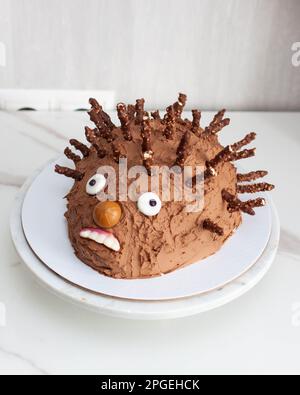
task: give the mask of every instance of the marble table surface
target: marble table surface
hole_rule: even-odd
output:
[[[252,290],[237,300],[213,311],[186,318],[162,321],[141,321],[112,318],[87,311],[66,302],[51,294],[40,286],[20,261],[13,247],[9,231],[9,216],[16,193],[25,180],[34,170],[61,153],[69,137],[79,138],[83,136],[83,126],[88,123],[87,114],[80,112],[0,112],[1,149],[0,162],[0,332],[0,374],[211,374],[300,373],[300,213],[299,204],[300,182],[300,113],[234,112],[230,114],[233,123],[222,132],[222,143],[233,142],[249,131],[257,131],[257,157],[242,163],[247,170],[265,168],[271,171],[268,180],[277,185],[273,198],[278,210],[282,228],[279,250],[273,266],[264,279]],[[212,113],[203,113],[203,119],[208,122]]]

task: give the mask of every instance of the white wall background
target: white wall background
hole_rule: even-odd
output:
[[[132,101],[137,97],[145,96],[149,107],[163,107],[175,98],[178,91],[185,91],[189,97],[189,107],[199,106],[203,109],[213,109],[225,106],[229,109],[273,109],[300,110],[300,67],[292,66],[292,43],[300,40],[300,0],[294,0],[0,0],[0,41],[6,45],[6,67],[0,67],[0,88],[103,89],[115,91],[116,100]]]

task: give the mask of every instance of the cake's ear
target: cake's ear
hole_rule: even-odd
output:
[[[55,165],[55,172],[58,172],[56,173],[61,174],[74,179],[76,181],[80,181],[84,177],[84,173],[81,172],[76,170],[65,167],[59,166],[60,165]]]

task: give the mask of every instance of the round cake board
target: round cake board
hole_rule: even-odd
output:
[[[98,313],[130,319],[143,319],[147,320],[160,319],[168,319],[188,316],[204,312],[221,306],[239,297],[251,289],[263,278],[270,268],[277,252],[280,233],[280,226],[278,216],[274,205],[271,201],[272,228],[269,241],[263,253],[255,264],[241,276],[225,286],[204,294],[174,300],[152,301],[136,301],[111,297],[91,292],[71,284],[56,274],[40,261],[28,244],[22,228],[21,213],[24,197],[37,173],[27,180],[17,196],[11,215],[10,226],[13,242],[20,257],[30,271],[41,285],[54,294],[69,302]]]
[[[60,158],[57,162],[48,164],[35,178],[31,180],[23,202],[22,211],[22,225],[28,243],[38,258],[54,272],[69,282],[92,292],[120,298],[139,300],[166,300],[182,298],[206,293],[224,286],[239,277],[253,266],[262,254],[270,238],[272,219],[270,203],[265,207],[258,209],[255,217],[244,216],[242,225],[232,237],[227,241],[219,252],[206,259],[163,276],[146,279],[129,280],[115,279],[99,274],[76,258],[69,240],[64,215],[66,208],[66,200],[62,198],[69,190],[73,181],[58,175],[53,171],[55,163],[67,164],[65,158]]]

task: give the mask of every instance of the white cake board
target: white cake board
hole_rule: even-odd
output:
[[[203,294],[175,300],[153,301],[136,301],[116,298],[93,293],[73,285],[56,274],[40,261],[29,246],[23,232],[21,218],[21,212],[24,198],[29,187],[36,176],[40,172],[36,172],[31,178],[27,180],[17,196],[11,217],[11,230],[12,238],[18,253],[26,265],[36,277],[46,288],[64,299],[94,311],[107,314],[112,316],[136,319],[164,319],[180,317],[191,315],[210,310],[225,304],[237,298],[246,292],[258,283],[268,271],[275,257],[279,241],[280,228],[279,221],[276,210],[272,201],[269,201],[271,210],[272,224],[271,234],[267,245],[259,259],[248,271],[238,278],[225,286],[207,293]]]
[[[23,203],[22,214],[22,220],[23,230],[28,243],[38,258],[48,266],[54,272],[73,284],[94,292],[116,297],[137,300],[167,300],[180,298],[208,292],[221,287],[237,278],[247,271],[259,258],[267,245],[271,231],[271,210],[269,205],[258,209],[255,217],[244,215],[242,224],[233,236],[227,240],[221,250],[208,258],[168,274],[147,279],[116,279],[99,274],[81,261],[76,257],[69,239],[64,214],[66,210],[66,202],[63,198],[69,191],[73,181],[54,172],[55,163],[51,163],[44,168],[32,182],[27,192]],[[61,158],[56,162],[69,165],[65,158]]]

